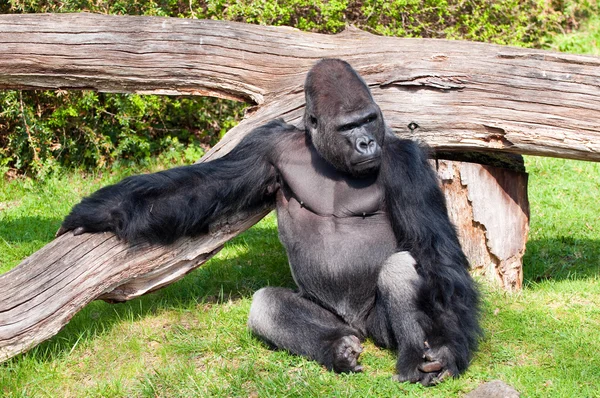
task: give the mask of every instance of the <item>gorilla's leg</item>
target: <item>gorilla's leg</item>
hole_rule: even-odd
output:
[[[268,287],[258,290],[254,295],[249,315],[248,326],[254,333],[277,348],[286,350],[292,353],[305,356],[314,360],[337,372],[359,372],[363,368],[356,363],[362,350],[359,338],[360,334],[357,330],[344,323],[335,315],[329,311],[295,293],[289,289]]]
[[[378,345],[398,350],[397,377],[399,381],[419,382],[426,386],[441,381],[446,375],[443,363],[437,360],[429,348],[426,334],[422,326],[429,324],[428,317],[420,310],[416,301],[418,289],[421,283],[421,277],[417,274],[413,257],[407,252],[398,252],[388,258],[381,270],[378,281],[376,302],[375,307],[370,314],[367,321],[368,332]]]

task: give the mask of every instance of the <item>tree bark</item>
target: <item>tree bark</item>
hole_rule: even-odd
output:
[[[304,101],[302,86],[305,74],[315,61],[326,56],[346,59],[365,79],[382,109],[388,123],[396,133],[423,141],[438,150],[459,152],[490,151],[564,157],[600,161],[600,58],[470,42],[379,37],[351,28],[338,35],[313,34],[285,27],[258,26],[231,22],[148,17],[91,15],[75,14],[0,15],[0,89],[90,89],[108,92],[208,95],[273,106],[262,108],[247,122],[234,129],[230,135],[243,134],[258,123],[280,117],[295,124],[300,120]],[[412,134],[407,127],[412,121],[419,126]],[[232,136],[226,144],[233,145],[238,141]]]
[[[467,42],[376,37],[352,28],[337,36],[306,33],[294,29],[246,25],[227,22],[141,17],[123,17],[82,14],[55,15],[0,15],[0,89],[90,89],[109,92],[209,95],[255,103],[258,107],[201,160],[206,161],[228,152],[249,130],[277,117],[299,124],[304,105],[302,82],[310,66],[321,57],[337,57],[347,59],[367,81],[389,124],[400,135],[420,140],[457,159],[482,151],[494,156],[499,152],[522,153],[600,160],[600,59]],[[113,301],[128,300],[176,281],[222,248],[223,243],[259,220],[269,209],[254,214],[241,214],[212,226],[210,235],[182,240],[168,247],[144,246],[129,247],[108,234],[65,235],[57,239],[0,277],[0,361],[22,352],[55,334],[84,305],[97,298]],[[501,250],[511,234],[499,218],[486,218],[488,208],[480,206],[491,191],[503,215],[526,214],[526,176],[504,185],[504,172],[487,167],[455,163],[450,176],[447,165],[439,171],[454,219],[461,228],[463,242],[479,242],[476,249],[465,249],[493,266],[493,277],[514,287],[515,272],[510,270],[511,254],[519,251],[527,233],[521,217],[512,225],[521,235],[509,250]],[[515,196],[513,190],[524,182],[525,188]],[[411,133],[409,123],[419,126]]]
[[[522,289],[523,277],[522,258],[524,254],[529,230],[529,205],[527,193],[527,183],[528,177],[526,173],[493,166],[443,160],[435,164],[448,205],[449,215],[457,229],[462,248],[467,256],[473,273],[481,276],[508,291],[516,291]]]

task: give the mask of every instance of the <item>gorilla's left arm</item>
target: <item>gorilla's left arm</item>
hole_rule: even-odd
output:
[[[276,172],[271,160],[275,155],[277,143],[294,132],[295,128],[277,120],[262,126],[249,133],[232,151],[217,160],[167,170],[156,173],[129,177],[116,184],[102,188],[76,205],[65,219],[57,236],[71,230],[75,233],[111,231],[121,238],[132,243],[143,241],[168,244],[183,236],[192,236],[206,232],[210,224],[220,219],[241,211],[248,211],[274,201],[278,186]]]
[[[426,155],[419,145],[412,141],[399,139],[391,134],[387,134],[383,152],[382,175],[386,190],[385,198],[399,250],[410,252],[417,262],[417,271],[424,282],[419,288],[417,295],[417,307],[430,318],[422,322],[430,347],[448,347],[455,358],[459,372],[467,368],[470,359],[477,346],[478,339],[481,333],[478,325],[479,309],[478,293],[469,272],[469,265],[459,243],[456,231],[448,216],[444,195],[439,187],[436,176],[429,164]]]

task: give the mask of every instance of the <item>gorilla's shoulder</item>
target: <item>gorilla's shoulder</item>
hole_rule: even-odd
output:
[[[420,162],[426,161],[429,156],[430,148],[426,145],[410,139],[400,138],[394,135],[386,135],[386,142],[384,146],[384,151],[386,157],[390,157],[397,161],[402,160],[406,163],[413,164]]]
[[[258,144],[262,146],[275,149],[278,151],[282,149],[281,145],[287,146],[288,142],[296,141],[305,135],[304,131],[299,129],[295,126],[287,123],[282,119],[275,119],[264,124],[254,129],[244,138],[244,142],[252,144]]]
[[[301,131],[296,126],[286,123],[283,119],[279,118],[268,122],[258,127],[253,130],[265,134],[285,134],[296,133]]]
[[[297,141],[304,136],[304,132],[291,124],[286,123],[281,119],[275,119],[255,128],[243,138],[236,148],[233,154],[229,155],[229,158],[239,156],[245,157],[252,156],[256,159],[256,156],[264,156],[269,159],[275,159],[289,146],[291,142]]]

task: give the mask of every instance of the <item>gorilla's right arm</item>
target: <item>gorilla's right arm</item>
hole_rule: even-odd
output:
[[[221,158],[208,162],[176,168],[156,173],[129,177],[116,184],[102,188],[75,206],[62,224],[57,236],[71,230],[75,233],[111,231],[122,239],[133,243],[142,241],[167,244],[183,236],[193,236],[207,231],[209,224],[220,218],[257,207],[274,200],[278,186],[275,168],[272,164],[277,140],[281,139],[281,133],[289,132],[296,129],[278,120],[269,123],[252,131],[229,153]]]

